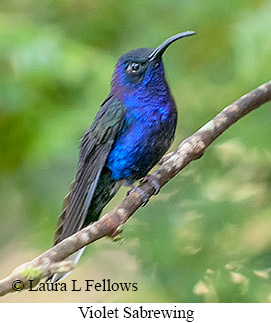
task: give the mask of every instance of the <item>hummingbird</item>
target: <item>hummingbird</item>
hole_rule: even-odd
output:
[[[195,31],[187,31],[175,35],[169,38],[156,48],[138,48],[130,51],[120,57],[115,67],[111,83],[111,91],[102,104],[93,122],[83,135],[81,139],[80,152],[77,172],[69,193],[64,199],[62,211],[59,217],[58,224],[55,236],[54,245],[91,223],[97,221],[103,209],[117,192],[122,184],[134,187],[134,182],[146,176],[168,150],[173,140],[177,122],[177,109],[165,76],[162,57],[167,48],[174,42],[182,38],[194,35]],[[77,263],[84,249],[84,248],[67,258],[75,264]],[[52,282],[65,278],[68,274],[56,274],[50,278]],[[152,180],[152,184],[158,192],[159,183]]]

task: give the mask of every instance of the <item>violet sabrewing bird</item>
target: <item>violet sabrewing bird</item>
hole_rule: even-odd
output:
[[[172,36],[155,49],[147,48],[138,48],[130,51],[120,57],[114,71],[112,80],[110,93],[103,103],[93,122],[84,134],[81,140],[80,154],[77,173],[69,193],[64,200],[63,210],[59,218],[55,239],[56,244],[92,222],[97,221],[104,207],[116,193],[122,184],[132,185],[135,181],[140,179],[146,175],[168,150],[174,137],[177,119],[177,113],[175,103],[165,77],[162,56],[168,46],[177,40],[195,34],[192,30]],[[84,250],[81,250],[69,257],[76,263]],[[54,274],[52,282],[62,279],[66,274]]]

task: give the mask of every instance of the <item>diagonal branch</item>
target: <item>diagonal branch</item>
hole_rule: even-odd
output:
[[[105,236],[114,236],[118,233],[120,225],[124,224],[143,203],[142,198],[135,190],[128,196],[113,210],[102,217],[98,221],[93,223],[71,236],[67,238],[31,261],[20,266],[13,271],[11,275],[0,281],[0,297],[14,291],[14,282],[19,280],[21,285],[26,290],[29,286],[29,279],[34,280],[32,286],[38,284],[41,279],[57,272],[66,272],[72,269],[70,261],[65,261],[66,258],[83,247]],[[208,146],[228,128],[245,115],[271,100],[271,80],[243,96],[232,104],[228,106],[191,136],[184,140],[176,150],[163,157],[160,163],[160,167],[153,174],[162,188],[163,186],[192,161],[201,157]],[[143,180],[139,185],[150,197],[155,193],[155,189],[148,182]]]

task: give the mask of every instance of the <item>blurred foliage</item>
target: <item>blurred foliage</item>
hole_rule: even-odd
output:
[[[109,91],[110,79],[117,57],[135,47],[155,47],[167,37],[180,31],[195,30],[198,36],[175,43],[164,57],[167,75],[179,109],[179,121],[174,147],[228,104],[270,78],[271,42],[271,6],[268,0],[191,1],[161,0],[136,1],[44,0],[38,2],[31,0],[1,0],[0,5],[0,155],[0,204],[1,216],[0,243],[3,257],[11,256],[4,252],[9,245],[15,250],[21,246],[26,250],[36,248],[36,254],[50,247],[61,203],[76,170],[79,140],[80,136],[92,121],[101,103]],[[271,302],[270,270],[271,266],[271,139],[271,105],[267,104],[231,128],[208,149],[204,158],[190,165],[164,188],[161,193],[135,215],[125,226],[125,243],[118,247],[108,241],[89,247],[84,258],[91,265],[102,250],[120,250],[135,257],[137,266],[133,273],[140,282],[138,294],[129,297],[129,301],[148,302],[162,301],[173,302]],[[120,261],[115,271],[125,276],[126,267]],[[107,209],[112,208],[124,195],[123,189]],[[110,274],[110,255],[104,275]],[[90,279],[83,260],[79,267],[85,267],[85,279]],[[127,301],[126,296],[121,295],[113,301]],[[13,268],[6,268],[7,273]]]

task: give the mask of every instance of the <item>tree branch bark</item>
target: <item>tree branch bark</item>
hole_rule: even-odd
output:
[[[141,196],[135,191],[128,196],[113,210],[102,217],[96,222],[91,224],[80,231],[69,237],[31,261],[18,267],[7,277],[0,281],[0,297],[16,290],[15,281],[19,281],[19,289],[25,289],[29,288],[29,279],[34,280],[33,286],[39,283],[40,280],[57,272],[66,272],[71,270],[72,266],[70,262],[64,260],[70,255],[87,245],[105,236],[114,236],[120,231],[120,226],[126,222],[143,203]],[[163,157],[160,162],[160,166],[153,174],[162,188],[163,186],[192,161],[201,157],[208,146],[228,128],[245,115],[271,100],[271,80],[243,96],[232,104],[225,108],[211,120],[180,144],[176,151],[170,153]],[[155,189],[148,182],[143,180],[138,186],[150,197],[155,193]]]

